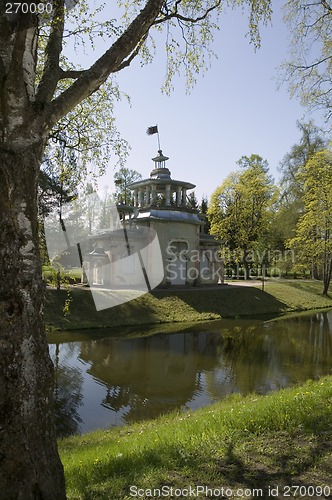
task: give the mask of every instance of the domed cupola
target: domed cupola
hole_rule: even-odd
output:
[[[165,166],[165,162],[170,159],[162,154],[162,149],[157,152],[160,153],[156,157],[151,159],[154,161],[155,165],[154,169],[151,171],[150,176],[151,179],[171,179],[171,173],[169,169]]]
[[[187,204],[187,190],[195,188],[194,184],[185,181],[175,180],[171,178],[171,171],[165,166],[166,162],[169,158],[163,154],[160,148],[156,157],[151,159],[154,163],[154,167],[148,179],[143,179],[135,182],[128,185],[128,188],[132,190],[134,195],[134,206],[138,208],[140,212],[144,211],[148,208],[157,208],[161,210],[185,211],[189,208]]]

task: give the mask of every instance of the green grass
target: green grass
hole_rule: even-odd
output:
[[[236,317],[284,314],[293,311],[301,311],[332,307],[332,297],[325,297],[321,294],[322,284],[314,281],[299,281],[295,280],[286,282],[272,281],[265,286],[265,292],[259,287],[239,287],[231,285],[207,289],[158,290],[130,301],[133,296],[132,291],[113,291],[117,296],[122,295],[124,300],[128,301],[116,307],[97,312],[89,289],[71,288],[72,301],[70,305],[70,312],[69,316],[64,316],[62,310],[68,293],[64,290],[57,291],[51,289],[47,289],[46,300],[45,317],[49,330],[64,330],[146,325],[165,323],[183,322],[187,323],[231,317]],[[100,295],[107,293],[101,290]]]
[[[65,269],[64,272],[66,277],[73,279],[80,280],[82,276],[82,269],[78,267],[74,267],[76,268]],[[46,280],[50,280],[55,273],[56,273],[56,269],[54,267],[45,265],[42,269],[43,274],[43,278]]]
[[[331,486],[332,468],[332,376],[300,386],[275,392],[265,396],[233,396],[206,408],[189,413],[167,415],[155,420],[65,439],[59,442],[61,457],[64,465],[69,499],[100,499],[125,500],[130,498],[130,484],[145,489],[161,488],[164,484],[178,489],[201,484],[215,489],[225,485],[235,490],[239,488],[262,488],[264,492],[263,498],[267,498],[268,487],[301,484]],[[202,494],[198,498],[207,498]]]

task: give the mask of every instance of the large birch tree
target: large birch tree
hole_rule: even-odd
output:
[[[29,0],[24,4],[14,4],[14,12],[8,15],[9,1],[0,0],[0,233],[1,237],[0,258],[0,499],[65,499],[65,486],[63,470],[57,450],[52,411],[53,368],[49,357],[43,319],[43,288],[38,245],[37,196],[40,167],[49,138],[66,123],[72,112],[91,99],[117,73],[127,68],[137,56],[149,61],[153,53],[152,35],[156,31],[159,41],[164,34],[164,44],[168,57],[167,87],[172,76],[185,70],[190,85],[204,65],[206,56],[211,53],[209,45],[217,28],[222,7],[241,5],[247,8],[249,16],[249,29],[254,43],[259,44],[258,21],[269,19],[271,0],[137,0],[126,4],[119,2],[118,7],[123,9],[122,23],[115,20],[110,6],[104,4],[104,22],[94,23],[92,15],[90,26],[89,3],[81,0],[72,11],[66,8],[65,0],[49,0],[52,12],[46,16],[35,14],[34,2]],[[105,52],[87,69],[76,68],[74,62],[70,62],[64,48],[71,36],[88,37],[91,41],[97,29],[104,32],[107,45]],[[74,120],[79,121],[81,115],[77,112]],[[113,96],[111,90],[108,96],[111,104]]]

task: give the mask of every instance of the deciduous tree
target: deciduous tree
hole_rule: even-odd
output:
[[[327,144],[322,131],[311,121],[308,123],[297,122],[298,129],[301,133],[301,137],[299,143],[293,145],[290,150],[283,158],[280,164],[279,169],[281,176],[281,183],[282,197],[287,204],[293,204],[300,205],[303,194],[303,178],[300,174],[304,169],[306,164],[315,153],[326,148]]]
[[[285,4],[285,19],[288,25],[291,35],[290,58],[284,65],[284,77],[288,82],[290,93],[300,98],[302,104],[312,110],[322,110],[327,122],[331,122],[332,112],[332,46],[331,42],[332,22],[332,3],[328,0],[313,1],[309,0],[288,0]]]
[[[54,0],[47,3],[53,7],[50,16],[36,14],[35,4],[30,0],[24,4],[13,4],[12,13],[8,13],[8,2],[1,0],[0,5],[0,230],[1,238],[0,267],[0,498],[5,500],[18,499],[65,499],[64,475],[57,451],[52,412],[53,367],[49,357],[43,319],[43,288],[38,243],[37,193],[40,168],[49,137],[70,127],[76,128],[80,143],[89,148],[88,136],[81,137],[81,107],[84,102],[93,108],[99,104],[100,93],[107,87],[110,107],[118,91],[112,76],[128,67],[139,54],[148,62],[153,54],[152,34],[165,35],[165,49],[168,56],[167,88],[171,87],[171,76],[185,69],[189,86],[193,83],[196,76],[208,62],[214,30],[218,28],[218,16],[224,4],[247,5],[249,10],[249,26],[254,43],[259,44],[258,24],[262,18],[266,20],[270,13],[270,0],[198,0],[138,0],[134,2],[119,2],[119,8],[124,8],[123,17],[105,4],[104,21],[94,19],[87,0],[80,0],[71,12],[66,9],[65,0]],[[88,68],[75,67],[74,63],[69,61],[65,49],[70,38],[87,40],[86,51],[93,45],[93,37],[103,33],[108,47]],[[96,137],[105,126],[105,108],[100,108],[100,120],[95,122],[88,135]],[[123,26],[115,18],[124,20]],[[19,5],[29,5],[24,10]]]
[[[269,229],[269,220],[271,216],[271,206],[273,202],[274,188],[272,180],[268,174],[268,163],[258,155],[251,155],[250,157],[244,156],[237,162],[244,171],[230,174],[219,188],[213,193],[208,211],[211,226],[210,233],[218,235],[229,249],[234,259],[243,264],[246,278],[249,278],[249,264],[253,259],[255,249]]]
[[[328,149],[315,154],[307,163],[304,171],[302,175],[304,183],[304,192],[303,196],[304,212],[297,224],[295,237],[289,241],[289,246],[295,250],[297,264],[315,265],[322,271],[323,285],[323,294],[327,295],[331,279],[332,267],[332,152]]]
[[[296,226],[304,210],[303,198],[304,190],[304,178],[303,174],[307,163],[312,156],[317,152],[325,149],[327,144],[323,131],[316,126],[311,120],[309,123],[302,123],[298,122],[298,127],[301,133],[300,141],[292,146],[289,152],[284,156],[279,168],[281,175],[280,189],[281,191],[280,201],[274,222],[275,233],[279,235],[279,246],[280,250],[285,250],[286,246],[286,241],[292,238],[295,234]],[[318,271],[314,265],[312,268],[312,275],[318,278]]]
[[[115,202],[118,203],[130,204],[131,200],[130,201],[131,194],[129,188],[128,190],[128,185],[143,178],[142,176],[138,171],[126,168],[127,167],[121,167],[114,175],[114,180],[116,188],[115,193],[116,197]]]

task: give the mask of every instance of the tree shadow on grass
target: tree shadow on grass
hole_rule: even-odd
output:
[[[262,495],[256,494],[264,498],[272,498],[272,488],[275,494],[274,498],[285,498],[288,491],[290,497],[294,496],[295,490],[288,490],[289,487],[302,486],[301,493],[301,498],[332,498],[332,488],[329,495],[320,494],[320,489],[315,495],[315,487],[329,486],[332,475],[332,443],[326,440],[327,436],[323,434],[309,435],[304,434],[296,435],[277,435],[261,436],[243,446],[230,444],[224,457],[218,460],[216,464],[219,480],[234,490],[239,488],[243,489],[263,491]],[[325,492],[329,493],[329,488],[326,488]]]
[[[213,456],[213,452],[208,454],[200,449],[194,454],[189,454],[173,445],[169,446],[166,442],[144,450],[137,450],[129,456],[118,456],[107,464],[100,464],[93,478],[81,477],[82,499],[105,499],[122,500],[130,497],[130,486],[135,484],[137,488],[151,490],[167,486],[177,490],[203,485],[213,491],[222,488],[232,490],[233,496],[224,494],[223,498],[242,498],[245,491],[255,492],[252,497],[246,494],[245,498],[286,498],[286,486],[302,486],[300,498],[332,498],[317,491],[317,495],[307,488],[326,486],[327,494],[332,474],[332,443],[327,440],[331,435],[330,431],[328,435],[322,434],[309,435],[304,433],[298,435],[269,433],[265,436],[251,436],[244,444],[242,441],[229,443],[224,455]],[[203,499],[215,497],[203,494],[196,497]],[[242,496],[236,496],[237,490],[242,491]],[[305,487],[309,494],[302,494]],[[291,489],[289,497],[295,497]],[[188,498],[180,495],[176,498]],[[114,491],[114,484],[118,485]]]
[[[117,291],[111,293],[124,294],[124,303],[117,306],[97,311],[90,290],[74,289],[70,290],[71,300],[68,316],[63,315],[63,305],[68,297],[66,290],[54,290],[48,289],[46,296],[45,318],[47,323],[52,329],[71,330],[75,329],[108,328],[157,324],[171,322],[185,322],[232,317],[252,317],[266,315],[277,315],[286,311],[288,306],[271,295],[257,288],[230,286],[205,289],[159,290],[132,300],[126,300],[130,291]],[[108,293],[101,289],[100,294]]]
[[[331,480],[332,474],[332,425],[330,413],[325,411],[324,415],[318,408],[307,414],[303,421],[302,428],[290,432],[284,431],[270,431],[260,434],[235,434],[231,431],[207,441],[201,435],[201,441],[197,440],[197,435],[193,435],[189,442],[194,439],[198,446],[186,445],[182,438],[178,441],[168,442],[166,437],[161,438],[159,432],[151,434],[144,444],[124,456],[118,456],[103,464],[90,489],[90,498],[110,498],[122,500],[127,497],[131,485],[135,484],[140,488],[158,488],[165,484],[178,488],[185,488],[189,486],[204,485],[215,490],[222,486],[230,488],[234,493],[238,489],[247,490],[261,490],[253,498],[272,498],[269,493],[273,487],[279,491],[273,498],[286,498],[286,486],[302,486],[300,498],[332,498]],[[120,478],[121,485],[115,494],[110,494],[113,482]],[[106,496],[95,496],[102,484]],[[317,489],[311,489],[327,486],[325,491]],[[294,492],[290,490],[290,497],[294,497]],[[308,494],[303,494],[305,487]],[[206,498],[204,494],[198,498]],[[231,498],[240,498],[233,495]]]
[[[287,309],[287,305],[270,294],[255,287],[242,287],[234,285],[230,285],[226,286],[206,289],[202,288],[198,289],[185,289],[159,292],[153,293],[155,297],[160,299],[170,294],[176,296],[198,312],[201,313],[211,313],[222,317],[255,316],[265,314],[279,314],[284,313]]]
[[[71,301],[68,315],[64,317],[63,310],[63,306],[67,296],[67,291],[62,289],[60,291],[48,289],[46,296],[45,318],[48,325],[65,330],[93,328],[109,328],[121,326],[149,324],[160,323],[157,313],[153,309],[150,302],[144,299],[144,295],[139,298],[134,298],[130,291],[110,291],[116,295],[123,294],[123,303],[111,308],[112,301],[110,299],[110,307],[103,310],[97,311],[90,289],[70,289]],[[100,294],[108,294],[101,289]]]

